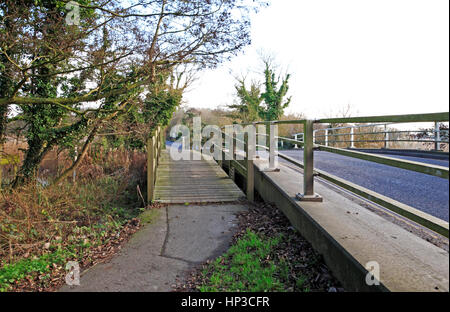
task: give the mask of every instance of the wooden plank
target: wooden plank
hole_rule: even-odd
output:
[[[211,159],[202,157],[202,160],[187,160],[173,161],[170,157],[168,151],[163,151],[161,157],[156,176],[156,182],[154,194],[154,199],[159,202],[164,203],[186,203],[231,202],[239,200],[245,197],[244,193],[240,190],[221,168]]]

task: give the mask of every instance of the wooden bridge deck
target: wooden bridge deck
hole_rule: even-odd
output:
[[[157,170],[156,181],[154,193],[154,201],[162,203],[178,204],[191,203],[204,203],[233,202],[245,198],[244,194],[228,176],[217,164],[214,160],[203,157],[202,160],[185,160],[175,161],[170,158],[169,152],[166,150],[162,152],[160,163]]]

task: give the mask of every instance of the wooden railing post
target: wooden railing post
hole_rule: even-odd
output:
[[[147,141],[147,198],[148,206],[153,201],[154,181],[154,159],[155,161],[154,154],[154,138],[152,135]]]
[[[161,135],[162,137],[162,130],[160,126],[158,126],[157,131],[156,144],[157,142],[157,165],[159,165],[160,161],[162,146]]]
[[[161,144],[161,151],[166,148],[166,129],[168,128],[165,128],[161,130],[161,136],[160,134]]]
[[[314,121],[310,120],[306,120],[304,124],[304,157],[303,190],[303,194],[297,194],[297,199],[301,201],[306,201],[321,202],[323,198],[314,192],[314,145],[313,141]]]
[[[154,164],[153,173],[153,189],[156,183],[157,168],[159,160],[158,153],[158,131],[153,138],[153,153],[154,157],[153,166]]]
[[[247,199],[252,202],[254,201],[254,167],[253,160],[255,148],[255,144],[256,140],[249,140],[249,133],[245,133],[245,155],[247,174],[247,186],[246,191],[247,195]]]

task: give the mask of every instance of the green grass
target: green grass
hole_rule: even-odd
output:
[[[12,263],[0,263],[0,292],[10,291],[12,286],[16,283],[20,283],[26,279],[33,279],[39,277],[41,287],[46,285],[46,281],[50,276],[51,271],[57,266],[64,268],[68,261],[81,261],[85,256],[89,256],[89,252],[91,248],[95,247],[107,242],[109,239],[104,237],[114,231],[120,230],[120,226],[115,221],[96,225],[92,227],[75,227],[73,230],[73,238],[66,241],[65,245],[61,246],[60,241],[52,241],[48,252],[32,258],[21,259]],[[83,237],[90,237],[87,241]]]
[[[221,291],[240,292],[285,291],[287,287],[285,284],[289,277],[289,268],[286,262],[273,259],[273,250],[283,239],[282,235],[275,238],[268,238],[262,237],[252,231],[248,230],[246,234],[241,238],[222,256],[218,258],[204,269],[202,273],[204,280],[204,284],[198,288],[203,292],[217,292]]]
[[[76,252],[75,248],[69,248],[65,249],[58,249],[54,252],[42,255],[40,257],[32,259],[23,259],[11,264],[7,264],[0,268],[0,292],[4,292],[10,290],[12,284],[28,278],[33,278],[38,274],[43,283],[44,281],[50,278],[50,271],[55,267],[53,265],[64,266],[68,260],[78,259],[79,253]]]

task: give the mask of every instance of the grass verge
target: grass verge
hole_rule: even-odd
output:
[[[235,243],[226,254],[218,258],[204,269],[202,273],[206,280],[205,284],[199,287],[199,290],[203,292],[211,292],[228,291],[239,292],[246,291],[250,292],[273,291],[281,291],[285,290],[288,271],[286,264],[273,257],[273,248],[280,244],[281,237],[265,239],[249,229],[246,234]]]
[[[228,251],[223,255],[212,261],[209,261],[193,271],[189,277],[176,285],[176,291],[225,292],[312,292],[343,291],[339,283],[332,275],[320,255],[315,252],[312,247],[290,224],[286,217],[273,205],[258,203],[247,211],[239,214],[239,229],[235,235]]]

